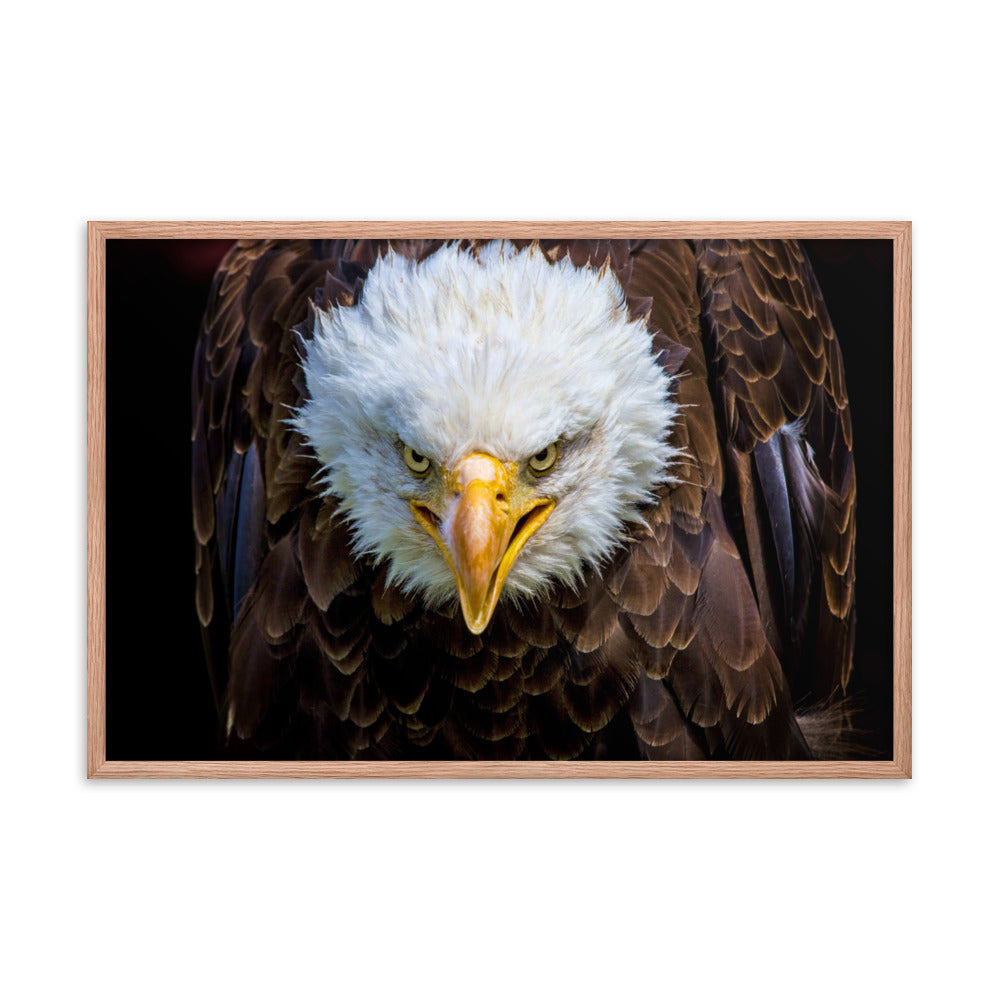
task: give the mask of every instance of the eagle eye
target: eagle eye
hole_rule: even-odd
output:
[[[423,455],[417,452],[411,446],[404,446],[403,451],[403,459],[409,470],[416,475],[420,476],[424,475],[429,471],[430,465],[430,460]]]
[[[552,443],[528,459],[528,467],[530,471],[536,475],[541,475],[550,471],[554,466],[558,457],[559,450],[557,443]]]

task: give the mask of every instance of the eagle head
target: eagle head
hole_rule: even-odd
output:
[[[536,244],[522,249],[498,240],[472,249],[448,243],[420,262],[390,251],[372,265],[358,302],[315,312],[311,339],[302,342],[307,397],[291,421],[317,455],[324,492],[338,498],[338,512],[350,525],[354,554],[388,564],[389,580],[435,607],[457,599],[468,628],[475,634],[485,630],[500,600],[531,600],[555,585],[576,585],[586,569],[605,562],[670,474],[677,451],[667,437],[678,412],[670,378],[655,357],[646,323],[629,317],[623,289],[609,267],[576,267],[567,256],[552,262]]]

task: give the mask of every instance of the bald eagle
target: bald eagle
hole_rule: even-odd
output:
[[[196,541],[196,601],[225,737],[234,755],[318,759],[806,759],[830,752],[821,739],[850,676],[854,630],[855,486],[851,424],[839,347],[809,260],[796,242],[751,240],[321,241],[243,241],[232,250],[215,276],[193,367],[193,506]]]

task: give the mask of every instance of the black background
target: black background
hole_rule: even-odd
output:
[[[194,346],[212,275],[231,240],[108,240],[107,257],[107,759],[211,759],[221,756],[214,706],[194,606],[194,545],[191,510],[190,441],[190,377]],[[849,692],[859,709],[857,721],[872,757],[892,758],[892,241],[812,240],[805,242],[841,344],[852,411],[858,491],[857,554],[858,617],[854,672]]]

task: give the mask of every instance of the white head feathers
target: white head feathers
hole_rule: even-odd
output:
[[[536,484],[556,504],[547,521],[526,543],[504,584],[504,597],[539,595],[551,582],[573,583],[585,568],[606,560],[658,486],[667,481],[677,451],[666,438],[679,408],[671,398],[671,380],[654,357],[646,324],[629,318],[621,286],[609,268],[576,268],[567,257],[553,264],[536,245],[522,250],[497,240],[471,252],[449,243],[420,263],[390,252],[371,267],[358,304],[318,312],[303,362],[309,397],[291,421],[316,451],[326,491],[341,500],[340,511],[351,523],[355,553],[389,561],[390,578],[435,606],[456,597],[456,581],[432,538],[415,522],[409,504],[432,486],[412,475],[402,460],[403,443],[441,467],[450,467],[473,451],[486,452],[502,462],[522,462],[558,440],[561,449],[555,469]]]

